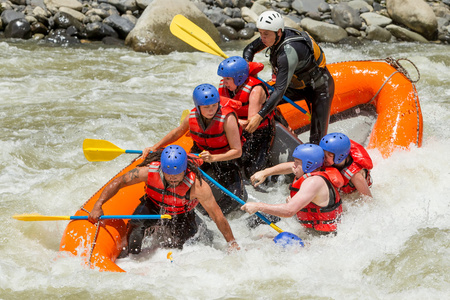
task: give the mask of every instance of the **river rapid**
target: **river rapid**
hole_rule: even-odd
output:
[[[385,160],[376,150],[370,150],[374,163],[372,192],[375,198],[371,203],[347,198],[338,235],[334,237],[311,236],[301,229],[294,218],[281,220],[279,227],[300,236],[307,243],[303,249],[281,249],[270,240],[278,233],[264,224],[253,230],[246,228],[245,216],[229,221],[242,251],[227,255],[225,242],[212,221],[207,221],[208,227],[214,231],[215,239],[212,246],[199,244],[172,251],[173,262],[167,259],[167,249],[159,249],[116,261],[127,273],[109,273],[86,269],[79,258],[62,254],[57,250],[67,221],[39,222],[22,222],[12,218],[14,214],[35,213],[46,215],[73,215],[84,202],[106,182],[131,161],[133,155],[123,155],[110,162],[88,162],[83,155],[82,144],[85,138],[105,139],[124,149],[141,149],[155,143],[178,124],[182,111],[193,107],[192,90],[200,83],[218,84],[220,79],[215,72],[222,58],[204,53],[175,53],[165,56],[153,56],[123,48],[108,48],[104,46],[85,46],[77,48],[51,47],[22,42],[0,42],[0,223],[0,299],[323,299],[442,299],[450,297],[450,154],[450,84],[450,47],[445,45],[405,43],[390,44],[374,43],[363,46],[322,45],[329,62],[386,58],[409,58],[420,70],[421,79],[417,84],[424,122],[423,147],[397,152]],[[283,202],[288,194],[286,183],[274,183],[265,194],[247,186],[250,201]],[[355,120],[330,125],[330,131],[342,131],[364,143],[367,135],[357,136],[347,129],[359,128]],[[233,43],[221,47],[229,55],[240,55],[245,44]],[[265,54],[258,54],[255,60],[267,63],[260,77],[269,79],[270,69]],[[416,75],[414,69],[408,68],[412,77]],[[300,137],[307,141],[307,134]]]

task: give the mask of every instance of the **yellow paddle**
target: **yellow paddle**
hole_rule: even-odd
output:
[[[182,112],[182,114],[180,120],[180,125],[186,117],[187,116],[190,114],[190,110],[186,109]]]
[[[220,48],[208,34],[194,23],[182,15],[179,14],[174,17],[171,23],[170,28],[171,33],[177,37],[198,50],[222,57],[227,59],[228,57]],[[301,107],[291,100],[285,96],[283,96],[283,99],[308,116],[309,119],[311,119],[311,115]],[[266,83],[265,81],[258,77],[258,79],[265,83],[269,89],[273,90],[273,87]]]
[[[17,220],[24,221],[47,221],[68,220],[88,220],[88,216],[46,216],[38,214],[23,214],[21,215],[16,215],[12,216]],[[100,219],[171,219],[170,215],[164,214],[166,215],[104,215],[100,216]]]
[[[114,159],[124,153],[132,153],[139,154],[142,152],[137,152],[133,150],[124,150],[107,141],[103,140],[93,139],[85,139],[83,143],[83,151],[85,156],[88,161],[109,161]]]

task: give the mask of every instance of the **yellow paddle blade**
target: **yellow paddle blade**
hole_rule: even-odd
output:
[[[174,17],[170,25],[170,29],[171,33],[188,44],[197,49],[201,51],[226,58],[228,57],[220,48],[208,34],[194,23],[182,15],[179,14]]]
[[[37,214],[23,214],[21,215],[14,215],[13,218],[17,220],[26,221],[47,221],[66,220],[70,220],[70,216],[45,216]]]
[[[85,139],[83,143],[83,151],[85,156],[88,161],[108,161],[112,160],[125,152],[125,150],[118,147],[108,141],[95,139]]]
[[[187,109],[183,111],[180,119],[180,124],[183,122],[186,117],[190,114],[190,110]]]

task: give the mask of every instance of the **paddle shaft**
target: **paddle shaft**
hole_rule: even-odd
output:
[[[165,215],[103,215],[98,218],[102,220],[109,219],[159,219],[166,218]],[[89,216],[70,216],[70,220],[87,220]],[[128,153],[137,153],[135,152],[125,152]]]
[[[48,216],[36,214],[23,214],[21,215],[16,215],[12,216],[17,220],[24,221],[49,221],[70,220],[88,220],[88,216]],[[171,219],[171,216],[166,214],[167,215],[104,215],[99,218],[100,219],[157,219]]]

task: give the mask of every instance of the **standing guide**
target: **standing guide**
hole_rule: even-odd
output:
[[[334,93],[334,81],[326,66],[325,54],[320,47],[307,32],[303,32],[284,27],[284,20],[278,12],[272,11],[266,11],[260,15],[257,21],[257,27],[260,33],[260,37],[253,41],[243,50],[243,57],[248,61],[252,61],[255,54],[266,48],[270,51],[270,62],[272,66],[274,89],[267,102],[257,114],[250,118],[246,130],[251,133],[255,131],[266,116],[272,112],[281,101],[284,94],[293,101],[304,99],[306,100],[311,116],[310,143],[319,144],[320,139],[327,133],[331,104]]]

